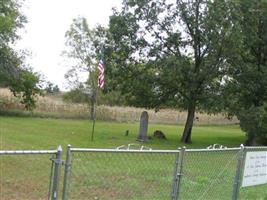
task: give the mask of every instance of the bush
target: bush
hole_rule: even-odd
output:
[[[240,121],[240,125],[242,130],[247,133],[247,138],[246,145],[267,145],[267,106],[265,103],[265,105],[258,107],[252,107],[248,109],[245,109],[241,111],[237,114],[237,116]]]

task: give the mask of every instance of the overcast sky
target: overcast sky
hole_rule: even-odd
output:
[[[66,81],[64,79],[64,75],[68,68],[64,64],[64,59],[61,54],[65,47],[64,45],[65,39],[64,37],[65,33],[69,28],[73,18],[80,16],[86,17],[90,26],[93,27],[97,24],[106,25],[108,24],[109,17],[112,13],[112,7],[120,8],[122,0],[26,0],[22,10],[27,17],[28,21],[21,35],[22,39],[17,44],[17,48],[28,49],[32,54],[32,56],[26,60],[34,70],[46,76],[48,80],[58,85],[62,89],[64,89],[66,85]]]

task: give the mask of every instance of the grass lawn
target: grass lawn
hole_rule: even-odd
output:
[[[139,128],[139,123],[129,123],[103,122],[97,121],[96,123],[94,141],[91,141],[92,122],[88,120],[69,120],[53,119],[31,118],[7,117],[0,117],[0,149],[54,149],[60,144],[64,149],[68,143],[74,147],[95,148],[114,148],[121,145],[125,145],[131,143],[137,143],[136,139]],[[236,147],[245,141],[245,135],[238,126],[201,126],[195,125],[193,129],[192,136],[193,143],[189,145],[185,145],[188,148],[205,148],[211,144],[218,143],[230,147]],[[156,149],[175,149],[184,146],[180,141],[183,126],[177,125],[169,125],[149,124],[148,134],[152,135],[153,131],[160,130],[164,132],[168,140],[152,139],[144,145]],[[129,129],[129,135],[125,137],[125,131]]]
[[[176,154],[149,153],[145,154],[109,153],[73,153],[73,161],[69,199],[76,200],[94,199],[109,200],[127,199],[136,200],[160,200],[169,199],[172,190],[174,163]],[[74,147],[89,148],[113,148],[131,143],[137,143],[136,139],[139,127],[138,123],[96,122],[94,142],[90,140],[91,134],[92,122],[85,120],[69,120],[13,117],[0,117],[0,150],[17,149],[55,149],[59,144],[65,149],[68,143]],[[181,199],[230,199],[235,172],[237,151],[221,153],[198,153],[188,153],[184,162],[184,174],[181,184]],[[30,155],[26,156],[0,156],[0,199],[47,199],[51,162],[48,155],[34,156]],[[237,147],[245,140],[245,136],[238,126],[201,126],[195,125],[192,136],[193,143],[185,147],[190,148],[205,148],[211,144],[218,143],[230,147]],[[166,134],[167,140],[152,139],[144,145],[156,149],[176,149],[185,145],[179,142],[183,128],[182,126],[149,124],[149,135],[152,135],[153,131],[160,130]],[[266,185],[258,188],[241,190],[242,199],[260,199],[266,195]],[[129,135],[125,136],[125,130],[129,130]]]

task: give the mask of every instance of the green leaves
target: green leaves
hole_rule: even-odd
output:
[[[18,29],[23,27],[23,25],[26,21],[26,17],[21,14],[20,9],[21,6],[18,1],[14,0],[2,0],[0,3],[0,48],[2,48],[2,45],[5,45],[10,42],[14,42],[19,36],[17,35],[17,31]]]
[[[237,113],[238,118],[240,121],[240,126],[242,130],[246,132],[248,140],[247,141],[247,145],[267,145],[267,133],[266,135],[267,129],[267,107],[265,103],[263,106],[256,106],[258,107],[253,106],[247,109],[243,110],[239,110],[238,115]]]
[[[113,80],[115,87],[130,97],[128,102],[133,105],[149,107],[175,107],[192,111],[196,109],[211,112],[218,112],[222,110],[221,95],[222,80],[227,74],[229,67],[229,60],[234,60],[233,55],[238,51],[239,47],[236,42],[241,40],[239,35],[240,31],[240,27],[237,18],[235,2],[217,0],[213,1],[207,0],[180,0],[175,2],[152,0],[144,0],[138,1],[132,0],[123,2],[123,7],[121,12],[115,12],[110,18],[110,29],[111,35],[115,42],[113,48],[113,52],[110,57],[111,65],[109,72]],[[194,117],[194,113],[190,112],[191,114],[186,123],[185,136],[187,142],[191,141],[190,136]]]
[[[25,70],[21,70],[19,74],[19,77],[15,79],[11,79],[9,85],[10,83],[10,88],[14,95],[20,97],[21,99],[21,103],[24,104],[26,109],[28,110],[32,110],[35,108],[36,98],[37,96],[41,94],[41,90],[38,84],[40,81],[40,79],[39,74],[33,72],[29,69],[23,69]]]
[[[188,1],[186,0],[178,1],[174,4],[166,1],[148,0],[144,1],[124,1],[122,12],[115,12],[110,18],[110,31],[115,43],[112,59],[114,64],[112,66],[113,70],[125,77],[125,83],[131,82],[130,78],[135,77],[136,71],[147,79],[152,81],[150,84],[145,81],[141,81],[149,85],[149,90],[157,101],[157,106],[171,105],[177,107],[187,109],[189,99],[193,101],[200,108],[208,98],[212,98],[212,94],[217,90],[218,83],[223,77],[225,70],[225,60],[228,49],[233,48],[227,43],[232,40],[233,25],[231,12],[232,6],[229,2],[221,1]],[[141,95],[137,99],[144,97],[144,104],[139,106],[147,106],[147,96]],[[152,75],[146,72],[151,70],[161,75],[159,76]],[[141,69],[139,65],[144,65],[147,71]],[[134,91],[124,91],[127,93],[137,93]],[[124,78],[120,77],[118,79],[122,80]],[[132,84],[136,84],[135,80]]]
[[[21,14],[19,1],[13,0],[2,0],[0,3],[0,85],[5,87],[9,87],[15,96],[21,96],[21,103],[25,105],[26,110],[32,110],[35,106],[35,98],[38,94],[42,94],[40,88],[38,84],[40,80],[39,79],[39,74],[34,73],[31,69],[27,69],[23,66],[23,62],[25,54],[24,52],[17,52],[11,47],[15,40],[19,39],[17,32],[20,27],[21,29],[26,21],[26,17]]]
[[[267,123],[266,116],[267,86],[267,27],[267,16],[266,18],[267,10],[267,1],[251,1],[245,0],[236,2],[236,13],[238,13],[238,20],[237,18],[238,25],[237,27],[240,31],[238,40],[233,42],[238,47],[236,52],[229,56],[229,61],[230,65],[228,73],[228,79],[225,85],[225,91],[228,99],[226,107],[231,114],[236,115],[240,122],[240,126],[247,134],[248,139],[247,141],[247,145],[267,144],[266,137],[267,137],[266,130]]]
[[[18,68],[22,63],[20,55],[16,52],[10,47],[15,40],[19,38],[17,34],[17,30],[22,27],[26,20],[24,16],[20,12],[20,6],[18,1],[12,0],[2,0],[0,3],[0,84],[7,85],[10,76],[16,76],[18,73]]]

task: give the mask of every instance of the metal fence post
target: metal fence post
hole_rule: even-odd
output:
[[[60,145],[57,150],[56,156],[55,160],[52,161],[56,164],[54,164],[54,174],[52,186],[52,193],[51,200],[58,200],[59,189],[60,175],[61,168],[62,162],[62,148]]]
[[[180,188],[182,175],[183,166],[183,162],[185,154],[185,152],[186,148],[184,146],[179,152],[177,155],[175,164],[174,175],[173,189],[172,196],[172,200],[178,200],[179,198]]]
[[[66,160],[65,165],[64,175],[63,190],[62,200],[66,200],[68,199],[67,192],[68,194],[69,179],[71,171],[71,145],[68,145],[67,152]]]
[[[173,186],[172,195],[171,193],[172,200],[176,200],[177,198],[176,199],[177,195],[177,180],[178,182],[177,174],[178,170],[179,158],[180,157],[179,154],[181,153],[181,149],[180,148],[178,153],[177,153],[174,165],[174,169],[173,180]]]
[[[244,146],[242,145],[240,146],[240,150],[239,152],[237,164],[236,173],[234,181],[233,188],[232,200],[237,200],[239,196],[240,185],[241,179],[242,168],[244,159],[244,151],[245,153]]]
[[[52,161],[51,164],[50,176],[49,181],[49,187],[48,196],[48,200],[52,199],[51,198],[52,185],[53,181],[52,178],[53,180],[54,168],[54,164],[55,154],[52,154],[51,158],[49,159]]]

